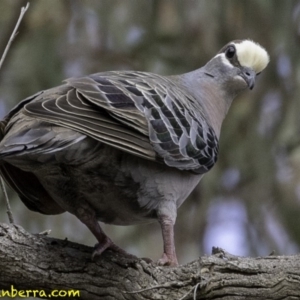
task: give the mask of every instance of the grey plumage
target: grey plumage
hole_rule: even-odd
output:
[[[249,60],[242,45],[248,40],[228,44],[204,67],[192,72],[177,76],[166,77],[149,73],[126,71],[99,73],[79,78],[68,79],[64,85],[38,93],[20,102],[5,118],[0,125],[2,139],[0,145],[1,173],[9,184],[14,188],[28,208],[46,214],[54,214],[68,211],[74,214],[93,232],[99,243],[95,253],[100,254],[108,247],[120,251],[102,231],[97,220],[111,224],[126,225],[151,221],[158,219],[162,227],[164,243],[164,254],[159,263],[177,265],[173,236],[173,226],[175,222],[177,209],[198,183],[203,175],[212,168],[218,157],[218,141],[222,122],[234,97],[248,86],[253,87],[255,75],[263,69],[268,62],[268,57],[264,49],[256,44],[250,54],[254,57]],[[234,52],[241,54],[231,57],[230,47],[234,47]],[[262,63],[256,62],[263,57]]]

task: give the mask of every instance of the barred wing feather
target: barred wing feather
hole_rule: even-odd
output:
[[[218,140],[212,128],[207,122],[201,107],[193,97],[183,92],[179,85],[169,78],[149,73],[125,72],[113,72],[99,73],[80,78],[73,78],[66,80],[67,84],[58,88],[64,90],[55,95],[50,92],[41,94],[24,106],[25,114],[75,130],[102,142],[127,152],[149,160],[164,162],[170,166],[185,170],[191,170],[197,173],[206,173],[216,162],[218,151]]]

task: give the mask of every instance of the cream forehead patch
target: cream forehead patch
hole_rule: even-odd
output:
[[[251,68],[257,73],[261,72],[267,65],[269,62],[269,56],[267,52],[263,47],[256,43],[250,40],[245,40],[240,43],[236,43],[235,45],[237,54],[237,57],[241,66],[247,67]]]

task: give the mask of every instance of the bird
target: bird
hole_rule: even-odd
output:
[[[99,222],[124,226],[158,221],[161,227],[163,243],[163,253],[157,264],[176,267],[178,263],[175,249],[174,228],[178,209],[198,184],[203,176],[214,166],[218,157],[221,125],[234,98],[246,89],[253,89],[257,75],[263,71],[269,62],[269,55],[263,46],[249,39],[232,41],[227,44],[201,68],[180,75],[164,76],[152,73],[137,71],[107,71],[67,80],[60,86],[39,92],[19,102],[0,122],[0,172],[7,183],[15,190],[22,201],[29,209],[43,214],[52,215],[68,212],[76,216],[92,233],[97,241],[92,258],[99,256],[108,249],[126,253],[104,233]]]

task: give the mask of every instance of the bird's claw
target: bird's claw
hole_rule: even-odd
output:
[[[176,255],[168,255],[165,253],[163,253],[162,257],[157,261],[158,265],[163,266],[169,266],[174,267],[178,266],[178,263]]]
[[[101,243],[97,243],[94,248],[95,248],[92,254],[92,260],[101,255],[105,250],[109,249],[121,254],[124,256],[126,256],[128,258],[135,259],[137,260],[138,258],[134,255],[128,253],[124,250],[115,244],[108,238],[103,242]]]

